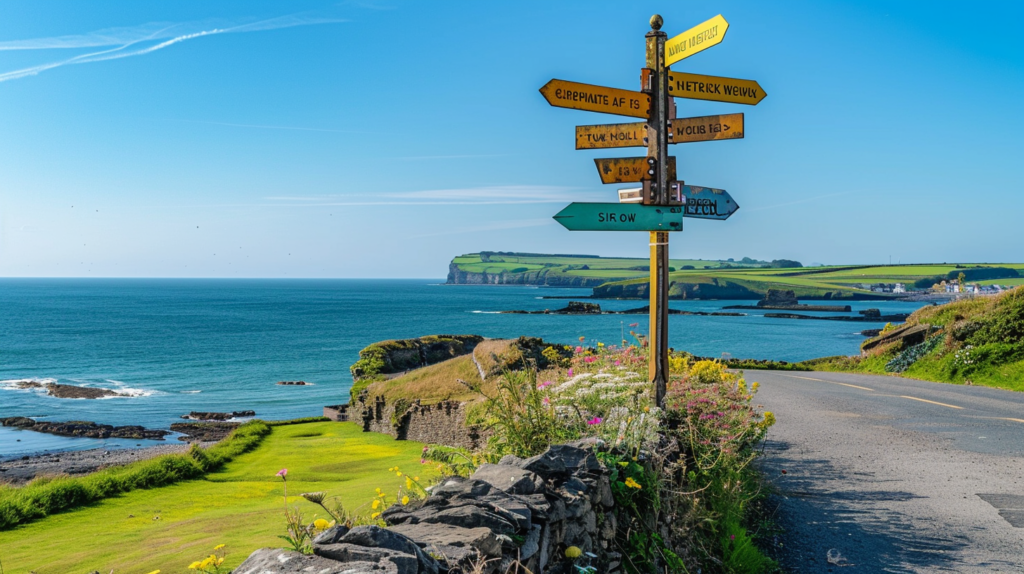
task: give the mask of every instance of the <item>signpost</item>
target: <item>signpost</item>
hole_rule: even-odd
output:
[[[539,90],[551,106],[606,113],[647,119],[650,106],[650,96],[644,93],[567,81],[552,79]]]
[[[683,217],[719,220],[727,219],[740,208],[725,190],[686,185],[677,179],[676,158],[668,155],[668,144],[744,138],[743,113],[677,119],[673,97],[755,105],[766,96],[756,81],[682,73],[668,70],[669,66],[721,42],[729,26],[721,14],[671,39],[661,29],[664,20],[656,14],[651,20],[651,31],[645,35],[646,63],[641,72],[641,91],[637,92],[553,79],[539,90],[551,106],[640,118],[643,122],[580,126],[576,127],[576,149],[598,149],[628,147],[647,147],[646,157],[594,159],[603,184],[642,182],[642,188],[618,190],[621,203],[572,203],[553,217],[571,231],[649,231],[650,262],[650,294],[649,375],[656,404],[663,405],[668,378],[668,340],[669,232],[683,230]]]
[[[650,170],[646,157],[636,157],[632,158],[607,158],[594,160],[603,184],[640,182],[645,180],[650,181],[654,175]],[[676,159],[673,155],[668,158],[668,180],[676,180]]]
[[[589,203],[573,202],[555,215],[554,219],[570,231],[682,231],[683,206],[652,206],[633,203]]]
[[[668,80],[669,95],[684,98],[753,105],[757,104],[767,95],[756,81],[675,72],[669,71]]]

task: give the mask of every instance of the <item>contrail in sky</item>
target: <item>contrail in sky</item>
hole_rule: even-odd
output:
[[[91,48],[113,46],[108,49],[91,52],[64,59],[7,72],[0,73],[0,82],[36,75],[45,71],[68,65],[98,62],[148,54],[191,39],[218,34],[252,32],[311,25],[346,22],[340,19],[306,17],[298,15],[289,15],[251,23],[209,28],[185,32],[186,27],[196,28],[203,25],[196,23],[170,24],[151,23],[131,28],[119,28],[102,30],[86,34],[0,42],[0,51]],[[145,45],[151,42],[158,42],[151,45]]]

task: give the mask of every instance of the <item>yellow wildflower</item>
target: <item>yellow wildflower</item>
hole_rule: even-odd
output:
[[[411,477],[406,476],[406,482],[405,480],[406,488],[411,489],[413,485],[413,481],[412,481]]]
[[[565,557],[572,559],[579,558],[582,554],[581,549],[575,546],[569,546],[565,551]]]
[[[638,489],[642,489],[642,486],[638,483],[631,477],[627,477],[625,481],[625,485],[628,487]]]
[[[759,387],[759,383],[757,382],[753,382],[751,386],[751,390],[754,391],[756,391]]]
[[[149,573],[147,574],[160,574],[161,571],[160,570],[156,570]]]
[[[192,570],[196,570],[200,568],[201,563],[198,561],[196,561],[191,564],[190,564],[188,568]]]
[[[372,502],[372,507],[375,511],[380,505],[380,499],[374,499]]]
[[[396,476],[400,477],[402,476],[402,472],[401,471],[397,471],[399,472],[396,472]]]
[[[382,493],[381,487],[380,489],[379,487],[375,489],[375,490],[378,495],[381,495]]]
[[[401,500],[402,505],[406,505],[408,504],[410,500],[409,496],[405,495],[407,496],[403,496]]]
[[[371,514],[371,519],[375,519],[379,517],[381,513],[380,512],[376,512]]]
[[[617,463],[623,467],[625,467],[629,465],[628,461],[621,461]]]
[[[325,530],[330,527],[330,523],[326,520],[321,518],[322,519],[316,519],[313,523],[315,529],[321,531]]]
[[[227,545],[223,544],[219,544],[212,549],[215,551],[217,551],[223,549]]]
[[[770,411],[764,411],[762,425],[765,428],[769,427],[775,424],[776,420],[775,415]]]
[[[413,480],[417,482],[419,481],[419,477],[414,477]]]

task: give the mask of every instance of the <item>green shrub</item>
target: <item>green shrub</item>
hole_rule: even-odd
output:
[[[200,478],[237,456],[255,448],[271,431],[270,424],[254,419],[238,427],[228,438],[205,450],[194,444],[186,454],[167,455],[122,466],[108,468],[82,477],[49,477],[37,479],[22,488],[4,487],[0,490],[0,530],[5,530],[24,523],[78,507],[133,490],[158,487],[185,480]]]

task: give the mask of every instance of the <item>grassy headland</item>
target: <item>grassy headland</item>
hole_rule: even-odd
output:
[[[770,289],[794,290],[797,297],[811,299],[891,298],[893,294],[872,292],[866,285],[903,283],[909,289],[926,289],[941,281],[955,278],[963,271],[968,281],[984,285],[997,284],[1011,286],[1024,284],[1024,264],[977,263],[869,266],[782,267],[796,262],[781,260],[769,262],[745,258],[738,261],[670,260],[670,298],[758,299]],[[516,284],[585,287],[595,287],[594,296],[608,298],[646,298],[649,260],[637,258],[609,258],[593,256],[525,254],[484,252],[457,256],[450,264],[449,283],[492,284]]]
[[[347,509],[366,512],[377,487],[394,492],[402,481],[386,470],[396,465],[429,475],[431,468],[419,464],[422,443],[395,440],[385,435],[364,432],[354,423],[318,422],[275,427],[257,448],[240,456],[199,480],[189,480],[157,488],[137,490],[0,532],[0,557],[7,572],[34,572],[41,574],[99,571],[103,572],[146,573],[160,568],[163,572],[185,572],[192,561],[205,557],[217,544],[227,544],[226,569],[235,567],[257,548],[283,545],[278,536],[284,532],[283,482],[274,473],[287,467],[289,503],[300,506],[309,520],[317,508],[299,498],[300,492],[323,491],[338,498]]]
[[[725,362],[729,368],[752,370],[758,369],[849,372],[897,375],[929,381],[959,384],[975,384],[1024,392],[1024,287],[1018,287],[997,296],[969,298],[941,305],[924,307],[910,315],[904,325],[890,325],[879,335],[864,342],[861,356],[826,357],[798,363],[746,360],[732,360]]]

